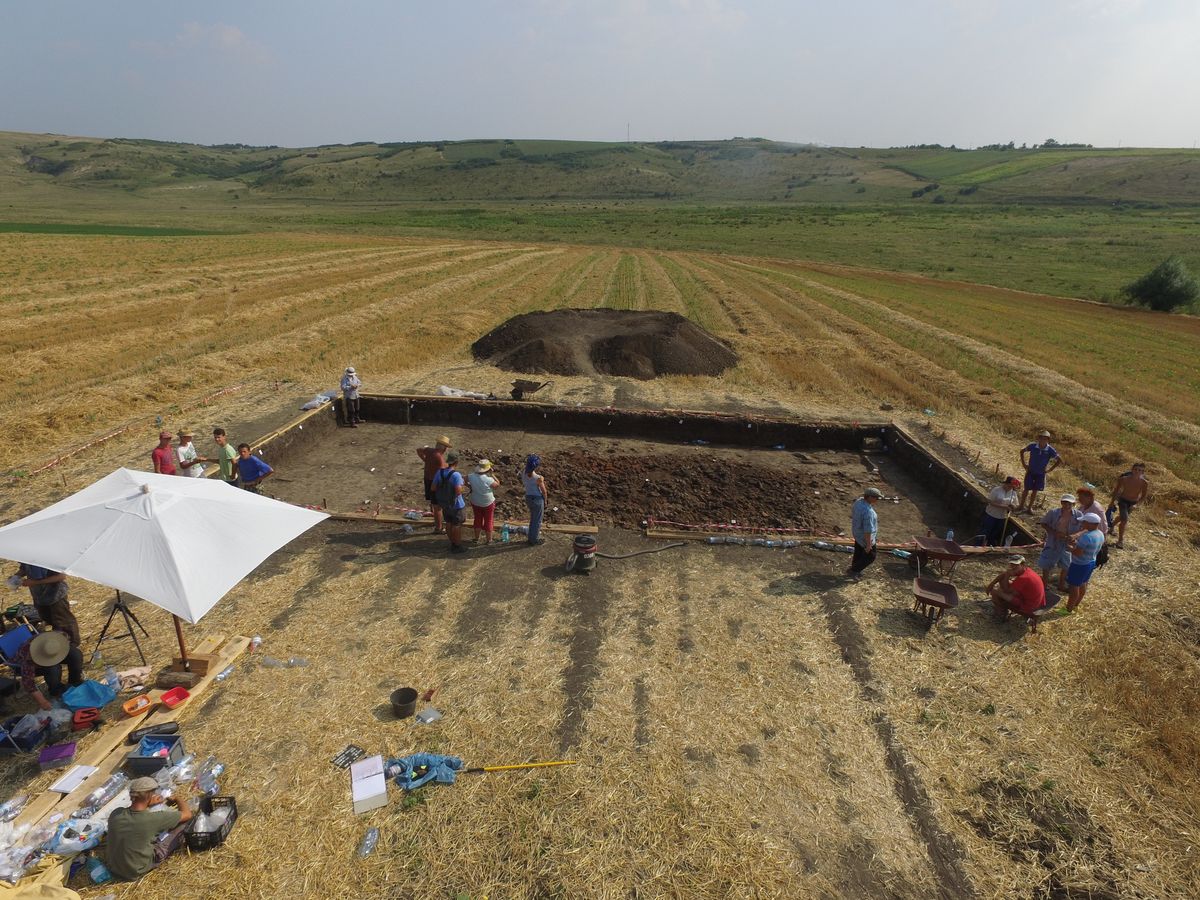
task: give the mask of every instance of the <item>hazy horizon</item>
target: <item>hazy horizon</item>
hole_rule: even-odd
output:
[[[1106,147],[1195,147],[1200,127],[1191,111],[1200,108],[1200,4],[1171,0],[974,0],[917,0],[904,6],[867,0],[838,7],[772,0],[614,0],[601,6],[572,0],[487,0],[445,8],[412,8],[371,0],[291,12],[218,0],[199,9],[135,0],[116,7],[66,0],[11,8],[0,41],[0,73],[10,88],[0,100],[0,130],[64,135],[280,146],[505,138],[616,141],[716,140],[737,136],[847,147],[886,147],[936,143],[966,148],[995,143],[1077,142]]]

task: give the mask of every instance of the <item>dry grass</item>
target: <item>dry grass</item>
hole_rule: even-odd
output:
[[[547,578],[560,550],[458,566],[371,526],[328,525],[241,585],[205,621],[203,630],[264,634],[267,654],[307,656],[310,668],[270,671],[251,661],[183,718],[191,747],[225,756],[244,817],[225,851],[175,861],[137,887],[137,897],[213,895],[236,897],[855,896],[929,896],[939,875],[915,813],[900,801],[878,723],[883,716],[928,797],[923,808],[966,856],[962,868],[980,896],[1191,896],[1200,878],[1195,852],[1200,611],[1193,588],[1200,566],[1187,544],[1193,506],[1172,520],[1158,504],[1138,513],[1127,550],[1097,580],[1081,614],[1030,640],[993,625],[970,603],[928,637],[908,621],[902,573],[846,589],[829,577],[840,559],[801,553],[784,564],[734,548],[691,548],[668,560],[655,556],[608,565],[595,580]],[[121,240],[0,235],[4,353],[18,362],[0,375],[0,468],[23,469],[127,423],[136,427],[36,478],[9,478],[0,505],[6,521],[121,465],[143,466],[159,414],[169,426],[231,424],[248,436],[266,431],[353,361],[373,389],[434,388],[441,383],[502,392],[512,375],[472,363],[468,344],[518,310],[612,304],[681,310],[737,347],[743,362],[722,379],[556,379],[551,400],[723,409],[747,406],[842,417],[873,415],[886,398],[912,426],[931,405],[948,453],[961,444],[984,471],[1011,467],[1019,436],[1049,423],[1072,467],[1052,478],[1051,492],[1112,470],[1123,428],[1095,410],[1117,401],[1110,385],[1075,378],[1036,352],[1029,360],[907,303],[905,310],[802,266],[698,255],[306,236]],[[455,752],[474,764],[574,756],[584,765],[552,772],[468,777],[358,819],[350,814],[345,779],[327,760],[351,740],[369,748]],[[1173,498],[1197,496],[1176,436],[1193,426],[1173,409],[1138,400],[1132,441],[1153,441],[1155,483]],[[427,731],[376,716],[393,686],[440,684],[445,723]],[[106,591],[75,582],[84,631],[98,631]],[[167,616],[145,610],[156,658],[171,651]],[[385,835],[375,857],[359,863],[352,850],[370,823]],[[1052,302],[1056,317],[1072,314],[1055,301],[1000,292],[1001,311]],[[959,581],[972,602],[991,573],[973,563]],[[843,642],[851,625],[861,636],[863,665],[847,663]],[[1067,397],[1086,403],[1087,415],[1056,418]],[[238,383],[246,387],[201,406],[200,397]],[[4,787],[14,789],[29,773],[10,765]]]

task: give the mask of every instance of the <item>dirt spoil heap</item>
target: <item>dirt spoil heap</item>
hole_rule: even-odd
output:
[[[474,357],[504,370],[536,374],[579,375],[616,375],[648,380],[663,375],[717,375],[738,362],[737,354],[725,343],[676,313],[601,309],[564,309],[547,312],[535,312],[513,317],[472,344]]]

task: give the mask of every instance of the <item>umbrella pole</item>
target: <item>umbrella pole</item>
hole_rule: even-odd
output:
[[[186,644],[182,628],[182,623],[179,616],[173,614],[174,625],[182,660],[184,671],[190,672],[190,662],[188,658]]]

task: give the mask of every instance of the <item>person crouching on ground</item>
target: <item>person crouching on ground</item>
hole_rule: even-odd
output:
[[[1007,558],[1007,568],[990,583],[987,589],[988,596],[994,607],[996,618],[1001,621],[1006,620],[1011,612],[1026,617],[1043,608],[1046,601],[1044,583],[1035,571],[1027,566],[1024,557],[1017,553]]]
[[[174,796],[165,799],[157,792],[161,789],[153,777],[139,777],[129,783],[131,806],[113,811],[108,822],[105,851],[105,863],[115,878],[130,881],[138,879],[152,870],[178,848],[193,814],[189,806]],[[164,803],[173,808],[155,811],[149,808]],[[161,840],[155,838],[162,832],[168,832]]]
[[[439,470],[434,478],[432,486],[434,495],[440,507],[452,553],[466,552],[467,548],[462,542],[462,527],[465,521],[464,478],[456,469],[460,457],[456,451],[451,451],[445,457],[446,467]]]
[[[1071,554],[1068,546],[1071,535],[1081,530],[1080,515],[1074,508],[1077,499],[1072,495],[1066,494],[1060,498],[1060,509],[1048,511],[1039,522],[1045,533],[1044,546],[1038,561],[1044,583],[1049,586],[1051,574],[1055,568],[1059,568],[1058,587],[1059,593],[1068,591],[1066,575],[1071,562]]]
[[[50,698],[56,698],[62,695],[68,687],[62,683],[62,665],[66,663],[68,670],[68,684],[73,687],[83,683],[83,659],[79,647],[74,645],[66,634],[58,631],[47,631],[34,637],[21,646],[15,654],[13,666],[17,673],[22,687],[30,696],[40,709],[47,711],[52,708],[52,703],[37,685],[36,679],[39,674],[44,678]]]
[[[1103,519],[1102,515],[1090,512],[1083,515],[1081,519],[1084,531],[1074,536],[1069,544],[1072,561],[1067,573],[1068,593],[1067,613],[1073,612],[1086,594],[1088,582],[1096,566],[1096,559],[1105,541],[1105,536],[1099,529]]]
[[[485,537],[484,544],[491,544],[493,536],[495,503],[494,488],[501,485],[500,480],[494,475],[492,463],[487,459],[480,459],[475,470],[468,476],[468,480],[473,516],[474,540],[479,543],[481,531]]]
[[[274,474],[273,468],[263,460],[252,453],[249,445],[241,442],[238,446],[238,470],[241,480],[243,489],[257,494],[264,479]]]
[[[151,453],[154,473],[166,475],[175,475],[177,470],[174,461],[174,455],[171,448],[172,434],[164,430],[160,432],[159,444]]]
[[[1001,484],[993,488],[989,495],[989,500],[979,527],[979,534],[984,546],[997,546],[1002,543],[1009,516],[1020,508],[1018,499],[1017,488],[1021,483],[1020,479],[1010,476]]]
[[[883,495],[879,489],[872,487],[865,490],[863,496],[856,500],[852,508],[852,533],[854,540],[854,555],[846,574],[856,578],[861,577],[862,572],[876,560],[878,520],[874,505]]]
[[[353,366],[348,366],[345,370],[340,385],[343,396],[343,417],[346,425],[353,427],[363,423],[359,413],[359,390],[362,385]]]
[[[435,477],[440,470],[445,467],[445,453],[451,449],[450,439],[445,436],[440,436],[433,447],[422,447],[415,450],[418,456],[424,463],[424,496],[430,507],[434,520],[434,534],[443,531],[443,526],[441,508],[433,491],[432,484]]]
[[[540,456],[533,454],[527,457],[525,467],[521,474],[521,478],[524,488],[524,498],[529,511],[528,542],[531,546],[545,543],[540,534],[548,494],[545,479],[538,470],[541,462]]]
[[[1114,485],[1110,506],[1116,505],[1118,512],[1118,533],[1115,545],[1116,549],[1123,549],[1126,525],[1134,507],[1148,495],[1149,484],[1145,476],[1145,463],[1137,462],[1129,470],[1121,474]]]

